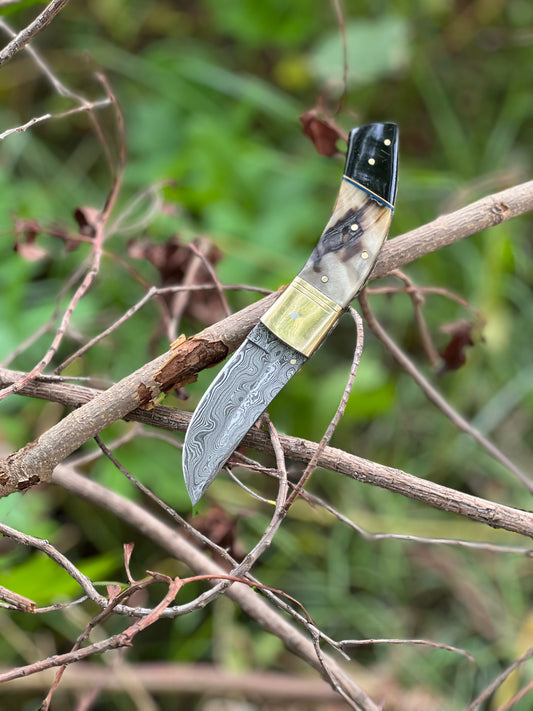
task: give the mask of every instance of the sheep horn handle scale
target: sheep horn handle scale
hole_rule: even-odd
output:
[[[262,318],[214,380],[198,404],[186,434],[183,451],[183,468],[186,486],[193,505],[198,501],[249,429],[288,381],[317,349],[335,325],[342,313],[365,284],[388,233],[396,198],[398,158],[398,127],[393,123],[375,123],[353,129],[350,133],[343,178],[333,213],[317,245],[301,271]]]

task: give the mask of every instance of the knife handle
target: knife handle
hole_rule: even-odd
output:
[[[333,213],[317,245],[298,276],[344,308],[349,304],[365,284],[389,230],[396,194],[397,176],[398,128],[393,122],[365,125],[350,132],[344,175]]]
[[[299,274],[261,320],[279,338],[306,356],[311,355],[334,325],[344,310],[366,283],[388,232],[392,216],[396,194],[398,163],[398,126],[393,123],[375,123],[352,130],[350,134],[343,178],[333,212],[317,245]]]

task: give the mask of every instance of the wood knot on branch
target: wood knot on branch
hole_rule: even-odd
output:
[[[30,475],[27,479],[19,480],[17,483],[17,487],[18,491],[23,491],[27,489],[40,483],[40,477],[36,475]]]
[[[496,202],[491,206],[490,210],[491,214],[495,216],[496,220],[495,220],[494,224],[498,224],[504,221],[508,218],[508,214],[510,209],[508,205],[504,202]]]

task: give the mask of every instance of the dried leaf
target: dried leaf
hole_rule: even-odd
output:
[[[22,258],[28,261],[37,261],[45,258],[48,254],[46,250],[40,247],[33,243],[29,243],[19,242],[21,243],[16,243],[14,248],[16,252],[18,252]]]
[[[120,594],[121,590],[121,589],[120,585],[116,584],[109,584],[106,586],[108,594],[109,600],[110,601],[111,601]]]
[[[40,225],[34,220],[15,219],[15,241],[14,250],[21,255],[22,258],[31,261],[37,261],[46,257],[48,253],[44,248],[38,247],[35,243],[36,237],[41,231]]]
[[[346,134],[330,119],[323,120],[318,118],[317,113],[317,109],[312,109],[298,117],[301,123],[305,134],[312,140],[319,154],[330,157],[341,154],[335,143],[340,139],[347,140]]]
[[[79,227],[79,234],[83,236],[92,238],[95,236],[101,217],[101,212],[96,208],[89,206],[81,207],[76,208],[74,215]]]
[[[134,258],[147,260],[160,272],[160,286],[177,286],[181,285],[192,286],[212,283],[213,279],[205,264],[201,263],[192,250],[175,235],[163,243],[154,243],[147,240],[134,239],[129,241],[127,247],[129,255]],[[184,309],[184,315],[209,325],[218,321],[226,315],[222,307],[218,293],[214,290],[192,292]],[[212,266],[216,265],[224,255],[207,237],[195,238],[193,243]],[[164,297],[170,309],[175,298],[174,294],[169,294]]]
[[[192,523],[197,530],[216,544],[225,549],[238,561],[242,560],[244,556],[244,550],[237,537],[237,519],[229,516],[226,510],[216,503],[204,514],[197,515],[192,522]]]
[[[134,583],[130,570],[130,564],[135,544],[132,542],[128,542],[130,543],[125,543],[123,547],[124,551],[124,558],[125,568],[129,582],[132,584]]]
[[[439,374],[458,369],[464,365],[466,361],[466,356],[465,351],[466,347],[474,345],[473,332],[474,324],[466,321],[460,321],[443,325],[440,330],[451,335],[449,343],[440,355],[443,361]]]

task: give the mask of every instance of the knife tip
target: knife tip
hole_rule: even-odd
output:
[[[187,443],[185,443],[182,458],[182,466],[184,479],[187,491],[193,507],[199,502],[206,490],[212,482],[216,473],[209,476],[205,476],[205,469],[199,466],[199,462],[193,458],[193,461],[189,461]]]

